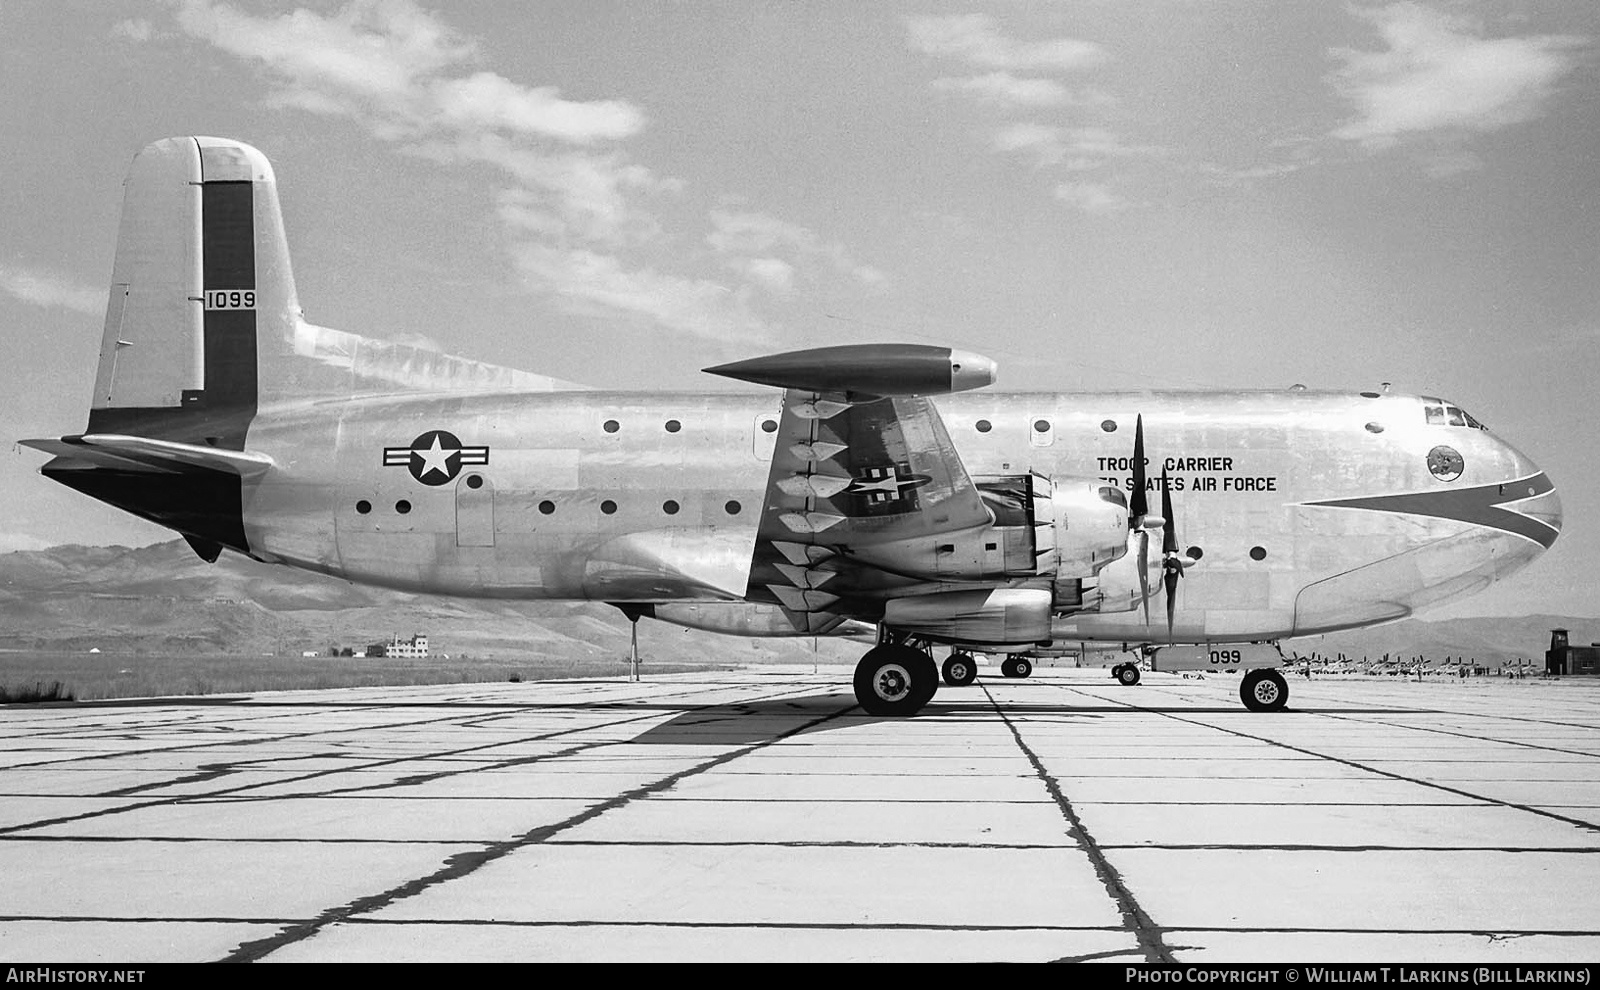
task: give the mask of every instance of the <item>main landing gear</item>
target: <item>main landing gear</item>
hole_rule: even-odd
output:
[[[1028,658],[1017,655],[1011,655],[1000,665],[1003,676],[1011,678],[1026,678],[1032,673],[1033,667],[1031,662]]]
[[[1265,668],[1249,670],[1243,676],[1240,691],[1241,699],[1248,710],[1255,712],[1265,712],[1280,711],[1285,708],[1288,698],[1288,689],[1286,681],[1276,669]]]
[[[933,659],[926,651],[901,643],[882,643],[867,652],[858,664],[854,678],[854,689],[858,702],[867,713],[878,716],[909,716],[920,710],[935,695],[941,675]]]
[[[1112,667],[1112,675],[1118,682],[1125,686],[1134,686],[1140,682],[1140,670],[1136,663],[1124,663]]]
[[[953,650],[943,664],[942,675],[946,685],[960,687],[972,684],[977,677],[977,663],[971,654]]]

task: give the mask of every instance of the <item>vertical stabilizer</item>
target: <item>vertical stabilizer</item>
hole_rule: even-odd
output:
[[[181,137],[154,142],[136,156],[125,184],[123,209],[88,433],[126,434],[240,450],[258,403],[257,338],[289,338],[299,315],[271,165],[261,153],[243,143],[210,137]]]

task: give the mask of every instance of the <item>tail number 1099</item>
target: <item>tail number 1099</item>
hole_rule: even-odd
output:
[[[250,310],[256,307],[256,291],[247,289],[209,289],[204,292],[204,309],[209,310]]]

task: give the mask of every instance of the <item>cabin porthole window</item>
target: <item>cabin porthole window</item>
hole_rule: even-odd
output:
[[[1249,551],[1249,555],[1253,560],[1258,561],[1264,560],[1267,556],[1267,552],[1265,548],[1260,546],[1255,546]]]
[[[356,510],[359,514],[365,515],[370,513],[372,509],[372,505],[370,501],[362,499],[358,501],[355,506]]]
[[[600,508],[603,513],[608,515],[616,513],[618,507],[616,502],[608,499],[601,502]]]
[[[662,507],[664,514],[673,515],[679,512],[680,506],[677,501],[668,499],[664,502]]]
[[[681,429],[681,422],[675,419],[671,419],[665,422],[665,430],[669,433],[678,433]]]
[[[1107,419],[1100,424],[1101,429],[1105,432],[1110,433],[1116,432],[1118,425],[1115,420]]]
[[[604,422],[603,427],[604,431],[609,434],[615,434],[620,430],[620,423],[613,419]]]
[[[412,504],[407,500],[401,499],[395,505],[396,512],[403,515],[409,513],[412,508]]]
[[[991,422],[986,419],[980,419],[975,424],[976,431],[980,433],[989,433],[992,428]]]
[[[553,514],[557,508],[551,500],[544,500],[539,503],[538,509],[541,513],[547,515]]]

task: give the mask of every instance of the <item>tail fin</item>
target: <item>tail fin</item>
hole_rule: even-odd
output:
[[[567,389],[581,386],[417,348],[367,339],[305,323],[297,300],[272,166],[258,150],[239,142],[211,137],[181,137],[156,141],[136,155],[127,179],[103,341],[87,429],[80,435],[21,442],[55,455],[40,472],[83,493],[181,532],[203,558],[213,561],[224,546],[250,554],[242,513],[243,490],[275,467],[270,453],[246,450],[247,433],[259,412],[316,399],[420,389]]]
[[[273,168],[262,153],[247,144],[215,137],[178,137],[154,142],[136,155],[128,177],[88,434],[119,434],[243,451],[246,432],[258,408],[297,400],[412,390],[503,388],[545,390],[582,388],[572,383],[409,346],[370,339],[305,323],[298,304]]]
[[[183,137],[154,142],[136,156],[128,176],[88,433],[134,435],[241,451],[258,402],[258,337],[289,333],[299,314],[271,165],[257,150],[236,142],[204,137]]]

